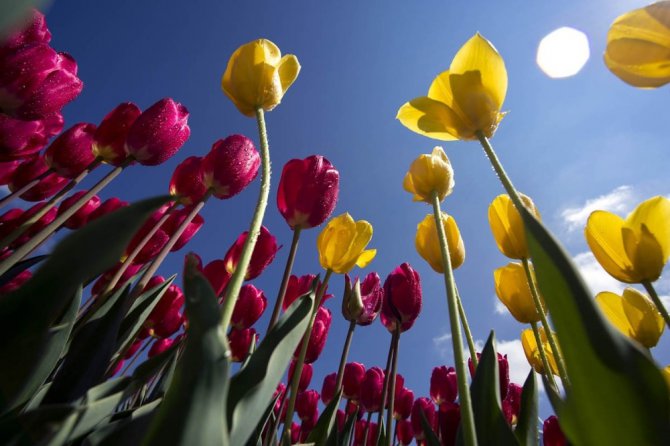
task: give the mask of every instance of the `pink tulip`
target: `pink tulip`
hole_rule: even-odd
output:
[[[337,378],[337,373],[334,372],[325,376],[322,387],[321,394],[322,401],[324,405],[328,405],[333,398],[335,394],[336,390]]]
[[[261,317],[267,305],[267,300],[263,292],[252,285],[246,283],[240,290],[231,319],[232,326],[239,329],[249,328]]]
[[[100,198],[96,195],[94,195],[64,223],[64,226],[69,229],[75,230],[84,226],[87,222],[91,213],[97,209],[100,206],[101,202]],[[65,199],[58,208],[58,215],[62,214],[89,192],[87,191],[80,191]]]
[[[74,125],[64,132],[52,142],[45,152],[45,161],[50,166],[53,171],[66,178],[74,178],[84,171],[95,159],[92,149],[93,136],[96,129],[95,124],[85,123],[79,123]]]
[[[298,390],[302,391],[306,390],[310,383],[313,375],[313,368],[312,364],[303,364],[303,366],[299,381]],[[292,360],[289,367],[288,374],[288,383],[292,382],[295,365],[295,360]]]
[[[360,401],[364,410],[368,412],[377,412],[381,409],[384,377],[384,371],[378,367],[372,367],[366,371],[365,375],[361,384]]]
[[[399,324],[402,333],[412,327],[422,308],[422,296],[420,278],[418,272],[412,269],[408,263],[404,263],[394,269],[387,278],[384,284],[384,296],[381,314],[381,320],[384,326],[392,333],[395,329]]]
[[[148,352],[147,356],[150,358],[154,356],[158,355],[163,352],[170,348],[173,344],[175,340],[168,338],[162,339],[157,339],[152,345]]]
[[[240,330],[233,329],[229,332],[228,336],[231,353],[231,358],[233,362],[243,362],[248,356],[253,339],[257,339],[256,334],[256,330],[252,328]]]
[[[318,409],[319,393],[314,390],[306,390],[298,393],[296,400],[296,412],[301,420],[311,420]]]
[[[411,417],[411,422],[414,433],[417,440],[423,440],[425,436],[421,421],[421,411],[424,414],[429,426],[435,428],[437,419],[434,403],[429,398],[423,397],[415,400],[412,410]]]
[[[400,390],[396,390],[394,401],[394,418],[403,420],[408,418],[411,414],[412,407],[414,402],[414,392],[408,388],[402,387],[396,388]]]
[[[202,167],[204,182],[207,188],[212,190],[214,196],[221,199],[227,199],[239,193],[257,176],[260,163],[260,156],[253,143],[250,139],[242,135],[231,135],[224,139],[216,141],[213,145],[211,151],[203,158]]]
[[[562,431],[557,417],[553,415],[544,421],[543,426],[543,446],[565,446],[568,444],[565,436]]]
[[[357,400],[359,399],[361,390],[361,384],[365,376],[366,370],[363,364],[355,362],[351,362],[346,364],[344,369],[342,385],[343,387],[343,396],[348,399]]]
[[[89,216],[88,222],[91,222],[103,216],[111,213],[117,210],[129,205],[129,203],[121,200],[117,198],[113,197],[102,202]]]
[[[106,163],[116,166],[122,165],[128,157],[125,147],[126,139],[131,126],[141,114],[141,110],[134,103],[128,102],[120,104],[105,116],[95,132],[92,147],[92,151],[95,156],[99,157]]]
[[[438,405],[442,404],[444,402],[454,402],[458,394],[456,370],[452,367],[441,366],[433,368],[430,381],[430,395],[434,403]]]
[[[169,193],[178,198],[179,203],[185,205],[191,205],[200,202],[204,197],[208,189],[204,182],[202,167],[203,158],[195,156],[191,156],[182,161],[175,169],[171,178],[169,189]]]
[[[319,307],[309,339],[305,359],[305,363],[309,364],[315,362],[323,351],[330,327],[332,318],[332,314],[330,310],[323,307]],[[299,345],[298,350],[301,349]]]
[[[276,243],[276,239],[265,226],[262,226],[252,254],[250,262],[245,275],[245,280],[251,280],[259,276],[273,260],[279,248]],[[227,252],[224,258],[227,272],[232,275],[236,269],[247,237],[248,232],[244,231],[237,239]]]
[[[452,402],[445,402],[440,405],[438,415],[438,422],[444,446],[455,446],[457,434],[461,418],[459,404]]]
[[[204,224],[204,219],[201,215],[197,214],[187,225],[185,229],[171,249],[171,252],[176,252],[185,246],[197,233]],[[185,207],[184,208],[173,210],[161,229],[162,229],[171,237],[175,234],[179,227],[191,212],[193,208]]]
[[[11,181],[8,186],[12,192],[20,189],[35,179],[48,172],[49,168],[42,156],[36,156],[22,162],[15,171]],[[50,197],[65,187],[68,180],[55,173],[48,173],[34,186],[19,196],[26,201],[40,201]]]

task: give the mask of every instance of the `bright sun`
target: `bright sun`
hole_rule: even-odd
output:
[[[537,63],[543,72],[552,78],[561,78],[573,76],[581,70],[588,60],[590,55],[588,39],[584,33],[573,28],[565,27],[561,27],[546,35],[540,42],[537,52]]]

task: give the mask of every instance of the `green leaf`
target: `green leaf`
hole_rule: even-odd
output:
[[[383,416],[379,421],[377,428],[378,429],[377,440],[377,446],[382,446],[386,445],[387,436],[386,438],[386,436],[385,421]]]
[[[419,410],[420,416],[420,421],[424,432],[425,440],[427,446],[440,446],[440,442],[437,436],[433,430],[432,426],[429,424],[424,411],[421,409]]]
[[[342,393],[342,389],[340,389],[326,407],[320,416],[316,424],[308,436],[306,442],[313,442],[320,445],[325,444],[330,435],[333,430],[336,430],[336,417]]]
[[[186,310],[189,322],[183,353],[179,361],[171,384],[151,424],[149,431],[141,444],[148,445],[230,445],[228,438],[226,423],[226,402],[228,389],[229,355],[225,333],[221,331],[218,300],[206,278],[196,269],[193,258],[188,257],[184,278],[185,286]]]
[[[134,369],[130,384],[127,391],[128,396],[140,391],[154,376],[159,375],[158,381],[148,399],[149,402],[162,397],[167,388],[165,376],[173,373],[175,364],[178,357],[178,350],[182,341],[178,340],[172,344],[169,348],[159,354],[149,358]]]
[[[41,8],[46,2],[46,0],[7,0],[0,3],[0,41],[4,39],[7,35],[23,25],[23,24],[30,16],[30,8]]]
[[[531,369],[523,387],[521,398],[520,411],[517,424],[514,433],[521,445],[528,446],[534,446],[539,443],[538,420],[538,398],[536,381],[534,371]]]
[[[48,257],[47,255],[41,255],[39,256],[33,257],[19,262],[11,268],[4,274],[0,278],[0,286],[4,286],[21,273],[26,270],[37,264]]]
[[[516,438],[505,418],[501,408],[500,386],[499,381],[498,359],[495,347],[495,336],[492,331],[484,348],[471,385],[471,392],[474,420],[478,443],[484,445],[518,445]]]
[[[355,425],[357,418],[359,408],[357,406],[355,413],[349,416],[346,421],[342,432],[338,439],[337,444],[339,446],[347,446],[351,443],[351,439],[354,432]]]
[[[107,424],[101,426],[85,438],[83,444],[85,446],[102,446],[135,445],[139,444],[146,433],[155,415],[157,406],[162,402],[158,400],[142,406],[131,412],[124,418],[115,420]]]
[[[296,300],[279,319],[252,355],[246,367],[238,372],[231,380],[230,390],[227,407],[228,415],[228,424],[231,430],[231,443],[235,445],[246,443],[259,422],[264,410],[272,399],[275,391],[288,366],[294,352],[301,340],[308,325],[314,301],[315,285],[310,294]]]
[[[565,361],[571,385],[566,388],[565,406],[556,409],[563,429],[569,440],[576,444],[602,445],[621,444],[649,445],[664,444],[670,436],[670,397],[662,373],[647,353],[616,331],[605,321],[570,258],[546,229],[524,209],[522,213],[525,224],[528,243],[538,283],[551,315]]]

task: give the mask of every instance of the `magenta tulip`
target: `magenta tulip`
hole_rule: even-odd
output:
[[[169,193],[173,196],[177,197],[180,204],[187,205],[191,205],[200,202],[204,197],[208,189],[204,182],[202,167],[202,157],[192,156],[182,161],[175,169],[171,178],[169,189]]]
[[[401,333],[412,327],[422,308],[422,294],[419,274],[406,262],[395,268],[387,278],[384,284],[384,296],[381,314],[381,320],[384,326],[392,333],[399,324]]]
[[[125,103],[121,103],[105,116],[95,131],[92,146],[92,151],[95,156],[101,158],[103,162],[116,166],[122,165],[128,157],[125,147],[126,140],[131,126],[141,114],[141,110],[134,103],[129,102]]]
[[[337,373],[334,372],[325,376],[322,387],[321,394],[322,401],[324,405],[328,405],[333,398],[335,394],[336,390],[337,378]]]
[[[130,204],[115,197],[103,201],[89,216],[88,222],[90,222],[124,207],[126,207]]]
[[[366,370],[363,364],[355,362],[345,364],[342,383],[343,391],[343,396],[348,399],[357,400],[360,398],[361,384],[365,376]]]
[[[456,370],[452,367],[441,366],[433,368],[430,381],[430,395],[434,403],[438,405],[442,404],[444,402],[455,402],[458,392]]]
[[[231,354],[231,358],[233,362],[242,362],[247,358],[253,341],[257,338],[255,329],[251,328],[241,330],[233,329],[229,332],[228,337]]]
[[[298,390],[302,391],[306,390],[310,383],[313,375],[313,368],[312,364],[303,364],[303,366],[299,381]],[[288,383],[292,382],[295,365],[295,360],[292,360],[289,366],[288,375]]]
[[[79,123],[74,125],[64,132],[52,142],[45,152],[45,161],[50,166],[53,171],[66,178],[74,178],[84,171],[95,159],[92,149],[93,136],[96,130],[96,125],[88,123]]]
[[[434,429],[437,420],[435,406],[430,398],[422,397],[415,400],[412,410],[411,417],[411,422],[415,437],[418,440],[423,440],[425,436],[421,421],[421,411],[424,414],[429,426],[430,426]]]
[[[150,358],[154,356],[158,355],[163,352],[170,348],[173,344],[175,340],[168,338],[160,339],[155,340],[148,352],[147,356]]]
[[[227,199],[239,193],[257,176],[260,163],[260,156],[253,143],[250,139],[242,135],[231,135],[224,139],[216,141],[213,145],[210,152],[203,159],[202,167],[204,182],[207,188],[212,190],[214,196],[221,199]]]
[[[553,415],[544,421],[543,426],[543,446],[565,446],[568,444],[565,436],[562,431],[557,417]]]
[[[100,206],[102,200],[96,195],[94,195],[64,223],[64,227],[74,230],[78,229],[84,226],[88,221],[90,214]],[[62,214],[89,192],[87,191],[80,191],[65,199],[58,208],[58,215]]]
[[[360,400],[363,410],[370,412],[376,412],[381,409],[384,377],[384,371],[378,367],[373,367],[367,370],[361,384]]]
[[[279,248],[276,243],[276,239],[265,226],[262,226],[252,254],[250,262],[245,275],[245,280],[251,280],[259,276],[273,260]],[[227,252],[224,258],[227,272],[232,275],[237,267],[248,232],[244,231],[237,239]]]
[[[232,326],[238,329],[250,328],[262,315],[267,305],[267,300],[263,292],[250,284],[245,284],[240,290],[231,319]]]
[[[45,174],[38,183],[20,196],[23,199],[27,201],[40,201],[50,197],[65,187],[68,180],[55,173],[48,173],[49,167],[42,156],[36,156],[22,162],[17,168],[8,187],[12,192],[21,188],[37,178]]]

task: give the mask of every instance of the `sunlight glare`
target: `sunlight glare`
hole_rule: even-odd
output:
[[[584,66],[588,60],[590,55],[588,38],[584,33],[573,28],[565,27],[561,27],[546,35],[540,42],[537,52],[537,63],[543,72],[548,76],[552,78],[563,78],[576,75]]]

